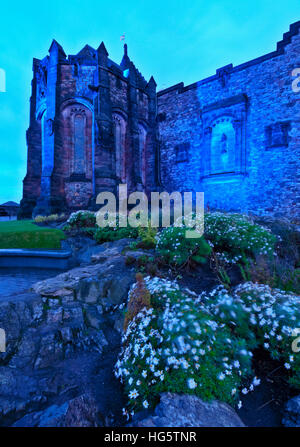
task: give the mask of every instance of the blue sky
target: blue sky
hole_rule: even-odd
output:
[[[122,0],[52,0],[28,1],[0,2],[0,67],[6,71],[6,93],[0,93],[0,154],[1,166],[0,189],[0,203],[9,200],[20,201],[22,194],[22,180],[26,172],[26,131],[29,121],[29,103],[32,73],[32,57],[43,58],[47,53],[53,37],[61,44],[67,54],[76,54],[86,43],[97,48],[103,39],[111,59],[120,62],[124,46],[119,37],[125,32],[130,57],[147,80],[153,74],[160,90],[182,81],[187,85],[215,73],[216,69],[230,63],[236,65],[274,50],[277,42],[288,29],[290,24],[299,20],[299,0],[284,2],[265,0],[164,0]]]

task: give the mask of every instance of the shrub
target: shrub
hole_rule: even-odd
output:
[[[267,285],[260,285],[250,282],[239,285],[235,288],[230,296],[226,290],[221,287],[215,289],[208,295],[204,292],[199,298],[199,302],[203,302],[206,309],[215,316],[218,321],[224,324],[231,329],[236,336],[241,337],[246,340],[249,350],[262,346],[268,351],[273,359],[281,360],[290,374],[290,383],[300,389],[300,355],[293,355],[291,344],[293,340],[292,335],[294,330],[300,327],[300,296],[277,289],[273,289]]]
[[[254,224],[248,217],[237,214],[228,214],[219,212],[205,213],[205,231],[204,235],[206,239],[212,243],[215,252],[223,263],[228,264],[237,263],[241,261],[247,262],[248,257],[253,258],[258,255],[273,256],[275,252],[276,237],[267,229],[258,224]]]
[[[66,220],[66,215],[64,214],[59,214],[61,215],[55,214],[51,214],[53,215],[46,216],[42,216],[40,215],[35,217],[34,220],[35,223],[43,223],[58,222],[62,222]]]
[[[150,303],[139,310],[130,321],[122,340],[123,347],[115,368],[115,375],[123,381],[128,400],[127,414],[156,404],[161,392],[181,392],[187,394],[195,394],[205,400],[216,399],[233,404],[237,403],[241,395],[253,390],[260,380],[253,376],[251,369],[252,350],[262,346],[273,358],[281,361],[288,374],[291,385],[300,388],[300,357],[292,352],[293,330],[300,327],[300,297],[266,286],[247,283],[238,286],[230,293],[220,285],[210,293],[204,292],[196,299],[179,289],[176,283],[156,278],[145,278],[146,285],[151,295]],[[130,299],[135,290],[141,290],[141,285],[135,284],[129,294]]]
[[[94,212],[81,210],[76,212],[72,213],[67,222],[67,228],[70,229],[91,228],[95,227],[96,225],[96,216]]]
[[[129,227],[119,227],[118,225],[115,227],[97,227],[95,233],[94,237],[97,242],[97,243],[101,243],[106,242],[118,240],[125,238],[137,238],[138,236],[138,230],[137,228]]]
[[[151,307],[145,306],[132,318],[122,339],[123,348],[115,369],[115,374],[124,382],[125,391],[128,396],[128,408],[130,412],[154,406],[158,400],[160,393],[165,391],[195,394],[206,400],[215,398],[232,403],[238,399],[238,390],[244,377],[248,376],[251,371],[251,354],[247,349],[245,340],[232,335],[230,329],[219,323],[192,298],[181,291],[176,283],[172,283],[158,278],[145,278],[146,284],[151,294]],[[137,294],[136,287],[139,291],[142,285],[138,284],[133,287],[129,295],[131,303],[133,293]]]
[[[150,293],[146,286],[145,282],[141,273],[136,274],[136,282],[137,280],[135,287],[131,291],[127,308],[127,311],[125,315],[124,329],[126,330],[130,321],[143,309],[146,308],[146,309],[150,307],[150,303],[151,297]]]
[[[138,235],[141,240],[137,245],[138,248],[149,249],[155,248],[156,246],[156,239],[157,229],[151,227],[151,223],[149,222],[147,227],[139,227],[138,230]]]
[[[157,250],[158,252],[165,262],[177,266],[181,266],[192,261],[199,264],[205,263],[211,251],[211,247],[210,246],[203,237],[197,238],[186,238],[186,232],[187,228],[183,227],[175,227],[174,226],[163,229],[157,237]]]

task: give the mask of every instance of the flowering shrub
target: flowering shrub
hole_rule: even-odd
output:
[[[261,285],[248,282],[240,285],[236,287],[231,295],[221,286],[213,290],[210,294],[204,293],[199,296],[198,301],[204,303],[203,305],[219,322],[224,324],[234,332],[235,336],[241,337],[247,341],[248,348],[251,349],[261,346],[270,353],[271,357],[282,361],[285,367],[290,373],[290,383],[300,389],[300,355],[294,354],[291,347],[293,330],[300,327],[300,296],[277,289],[272,289],[267,285]]]
[[[247,257],[254,257],[258,255],[263,255],[272,256],[274,253],[276,240],[276,236],[272,234],[269,230],[257,224],[252,223],[247,216],[236,214],[228,214],[219,212],[205,213],[205,238],[213,244],[214,250],[218,255],[219,259],[226,264],[237,263],[242,260],[246,260]]]
[[[34,222],[37,223],[45,223],[45,224],[53,222],[58,222],[56,223],[62,222],[66,220],[66,215],[64,214],[59,214],[61,215],[55,214],[54,214],[47,216],[43,216],[39,215],[34,218]]]
[[[190,259],[195,262],[200,264],[206,262],[207,258],[211,252],[211,248],[210,246],[203,237],[197,238],[186,238],[186,230],[189,228],[183,227],[176,227],[172,226],[164,229],[157,235],[157,251],[167,263],[173,264],[179,266],[189,261]]]
[[[94,212],[81,210],[76,212],[72,213],[67,222],[67,227],[71,229],[76,228],[88,228],[95,227],[96,223],[96,216]]]
[[[129,323],[122,340],[123,344],[123,349],[116,365],[115,373],[124,383],[129,402],[128,408],[130,412],[156,405],[160,392],[167,391],[195,394],[206,400],[214,398],[233,403],[238,399],[239,391],[243,379],[251,373],[251,354],[248,350],[244,339],[233,336],[230,330],[224,323],[220,323],[215,319],[190,296],[179,289],[178,285],[158,278],[148,278],[144,279],[151,294],[151,307],[145,307],[139,311]],[[128,294],[130,300],[137,286],[135,285]],[[256,382],[251,384],[252,388]]]
[[[281,360],[285,368],[290,374],[290,383],[294,386],[300,388],[300,356],[292,352],[292,330],[300,325],[300,297],[270,287],[247,283],[237,286],[231,294],[220,285],[210,293],[204,292],[197,298],[190,296],[188,291],[182,291],[176,283],[160,279],[146,277],[145,283],[151,294],[151,301],[132,318],[122,339],[123,348],[115,368],[115,374],[123,382],[128,398],[128,408],[124,411],[128,415],[138,410],[156,405],[160,393],[166,391],[189,394],[195,394],[205,400],[216,399],[241,406],[240,396],[253,390],[261,381],[251,375],[252,349],[262,345],[274,359]],[[134,285],[129,293],[129,299],[135,294],[137,285]]]

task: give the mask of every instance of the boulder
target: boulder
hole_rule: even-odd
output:
[[[96,427],[103,426],[102,419],[95,400],[91,394],[84,394],[59,405],[52,405],[43,411],[30,413],[13,424],[14,427]]]
[[[162,393],[160,402],[156,407],[152,414],[146,415],[142,413],[135,416],[130,426],[135,427],[243,427],[245,426],[234,410],[227,404],[219,401],[205,402],[196,396],[192,395],[182,395],[170,393]]]

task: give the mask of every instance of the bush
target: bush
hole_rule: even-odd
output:
[[[96,216],[94,212],[81,210],[74,213],[72,213],[67,222],[67,229],[75,229],[88,228],[92,228],[96,226]]]
[[[247,341],[247,345],[249,349],[253,349],[262,346],[268,351],[273,359],[281,360],[290,374],[290,383],[300,388],[300,355],[293,355],[292,348],[292,344],[293,340],[292,335],[294,330],[300,327],[300,296],[277,289],[273,289],[267,285],[260,285],[249,282],[240,285],[236,287],[231,295],[221,287],[217,288],[208,295],[204,292],[199,298],[199,302],[204,302],[205,308],[214,315],[219,322],[224,324],[232,330],[235,336],[241,337]]]
[[[205,400],[216,399],[241,406],[240,396],[253,390],[260,380],[253,376],[251,369],[252,350],[261,346],[275,359],[280,360],[288,373],[290,385],[300,388],[300,357],[292,353],[292,343],[297,334],[293,330],[300,327],[300,297],[280,290],[248,283],[237,286],[231,294],[220,285],[210,293],[204,292],[196,299],[187,292],[181,291],[176,283],[156,278],[145,278],[146,285],[151,294],[150,303],[142,308],[131,318],[122,340],[123,347],[115,368],[115,375],[123,381],[128,400],[127,414],[149,407],[155,407],[161,392],[172,392],[190,394],[195,394]],[[130,303],[142,287],[138,284],[130,290]]]
[[[45,216],[40,216],[40,215],[35,217],[34,220],[35,223],[45,223],[45,224],[53,222],[62,222],[66,220],[67,216],[64,214],[59,214],[61,215],[55,214],[51,214],[53,215]]]
[[[124,383],[126,393],[128,397],[128,408],[130,412],[153,406],[157,403],[160,393],[166,391],[189,394],[195,394],[206,400],[217,399],[231,403],[235,403],[238,398],[238,391],[243,379],[251,373],[251,354],[247,349],[245,340],[232,335],[230,329],[219,323],[192,298],[181,291],[176,284],[157,278],[145,278],[146,284],[151,294],[151,307],[145,306],[132,318],[122,339],[123,349],[115,369],[115,373]],[[136,289],[141,287],[137,284],[132,289],[129,295],[131,303],[137,293]]]
[[[211,252],[211,248],[210,246],[203,237],[197,238],[186,238],[186,232],[187,228],[183,227],[170,227],[163,229],[157,238],[157,250],[159,254],[165,262],[177,266],[181,266],[192,261],[199,264],[205,263]]]
[[[136,286],[132,289],[125,316],[124,329],[126,330],[130,322],[141,310],[146,309],[150,307],[150,302],[151,296],[149,291],[146,286],[145,282],[141,273],[136,274]]]
[[[151,223],[149,222],[147,227],[139,227],[138,230],[138,235],[141,240],[137,245],[138,248],[147,249],[151,249],[156,247],[156,239],[157,229],[151,227]]]
[[[97,227],[94,236],[95,240],[100,244],[100,243],[118,240],[125,238],[137,238],[138,236],[138,230],[137,228],[129,227],[119,227],[118,225],[115,227]]]
[[[220,260],[227,264],[237,263],[241,261],[247,262],[247,258],[254,258],[259,255],[271,257],[275,254],[276,237],[267,229],[258,224],[254,224],[248,217],[237,214],[227,214],[219,212],[205,213],[205,231],[204,235],[207,240],[211,242],[214,248],[214,252],[218,255]]]

